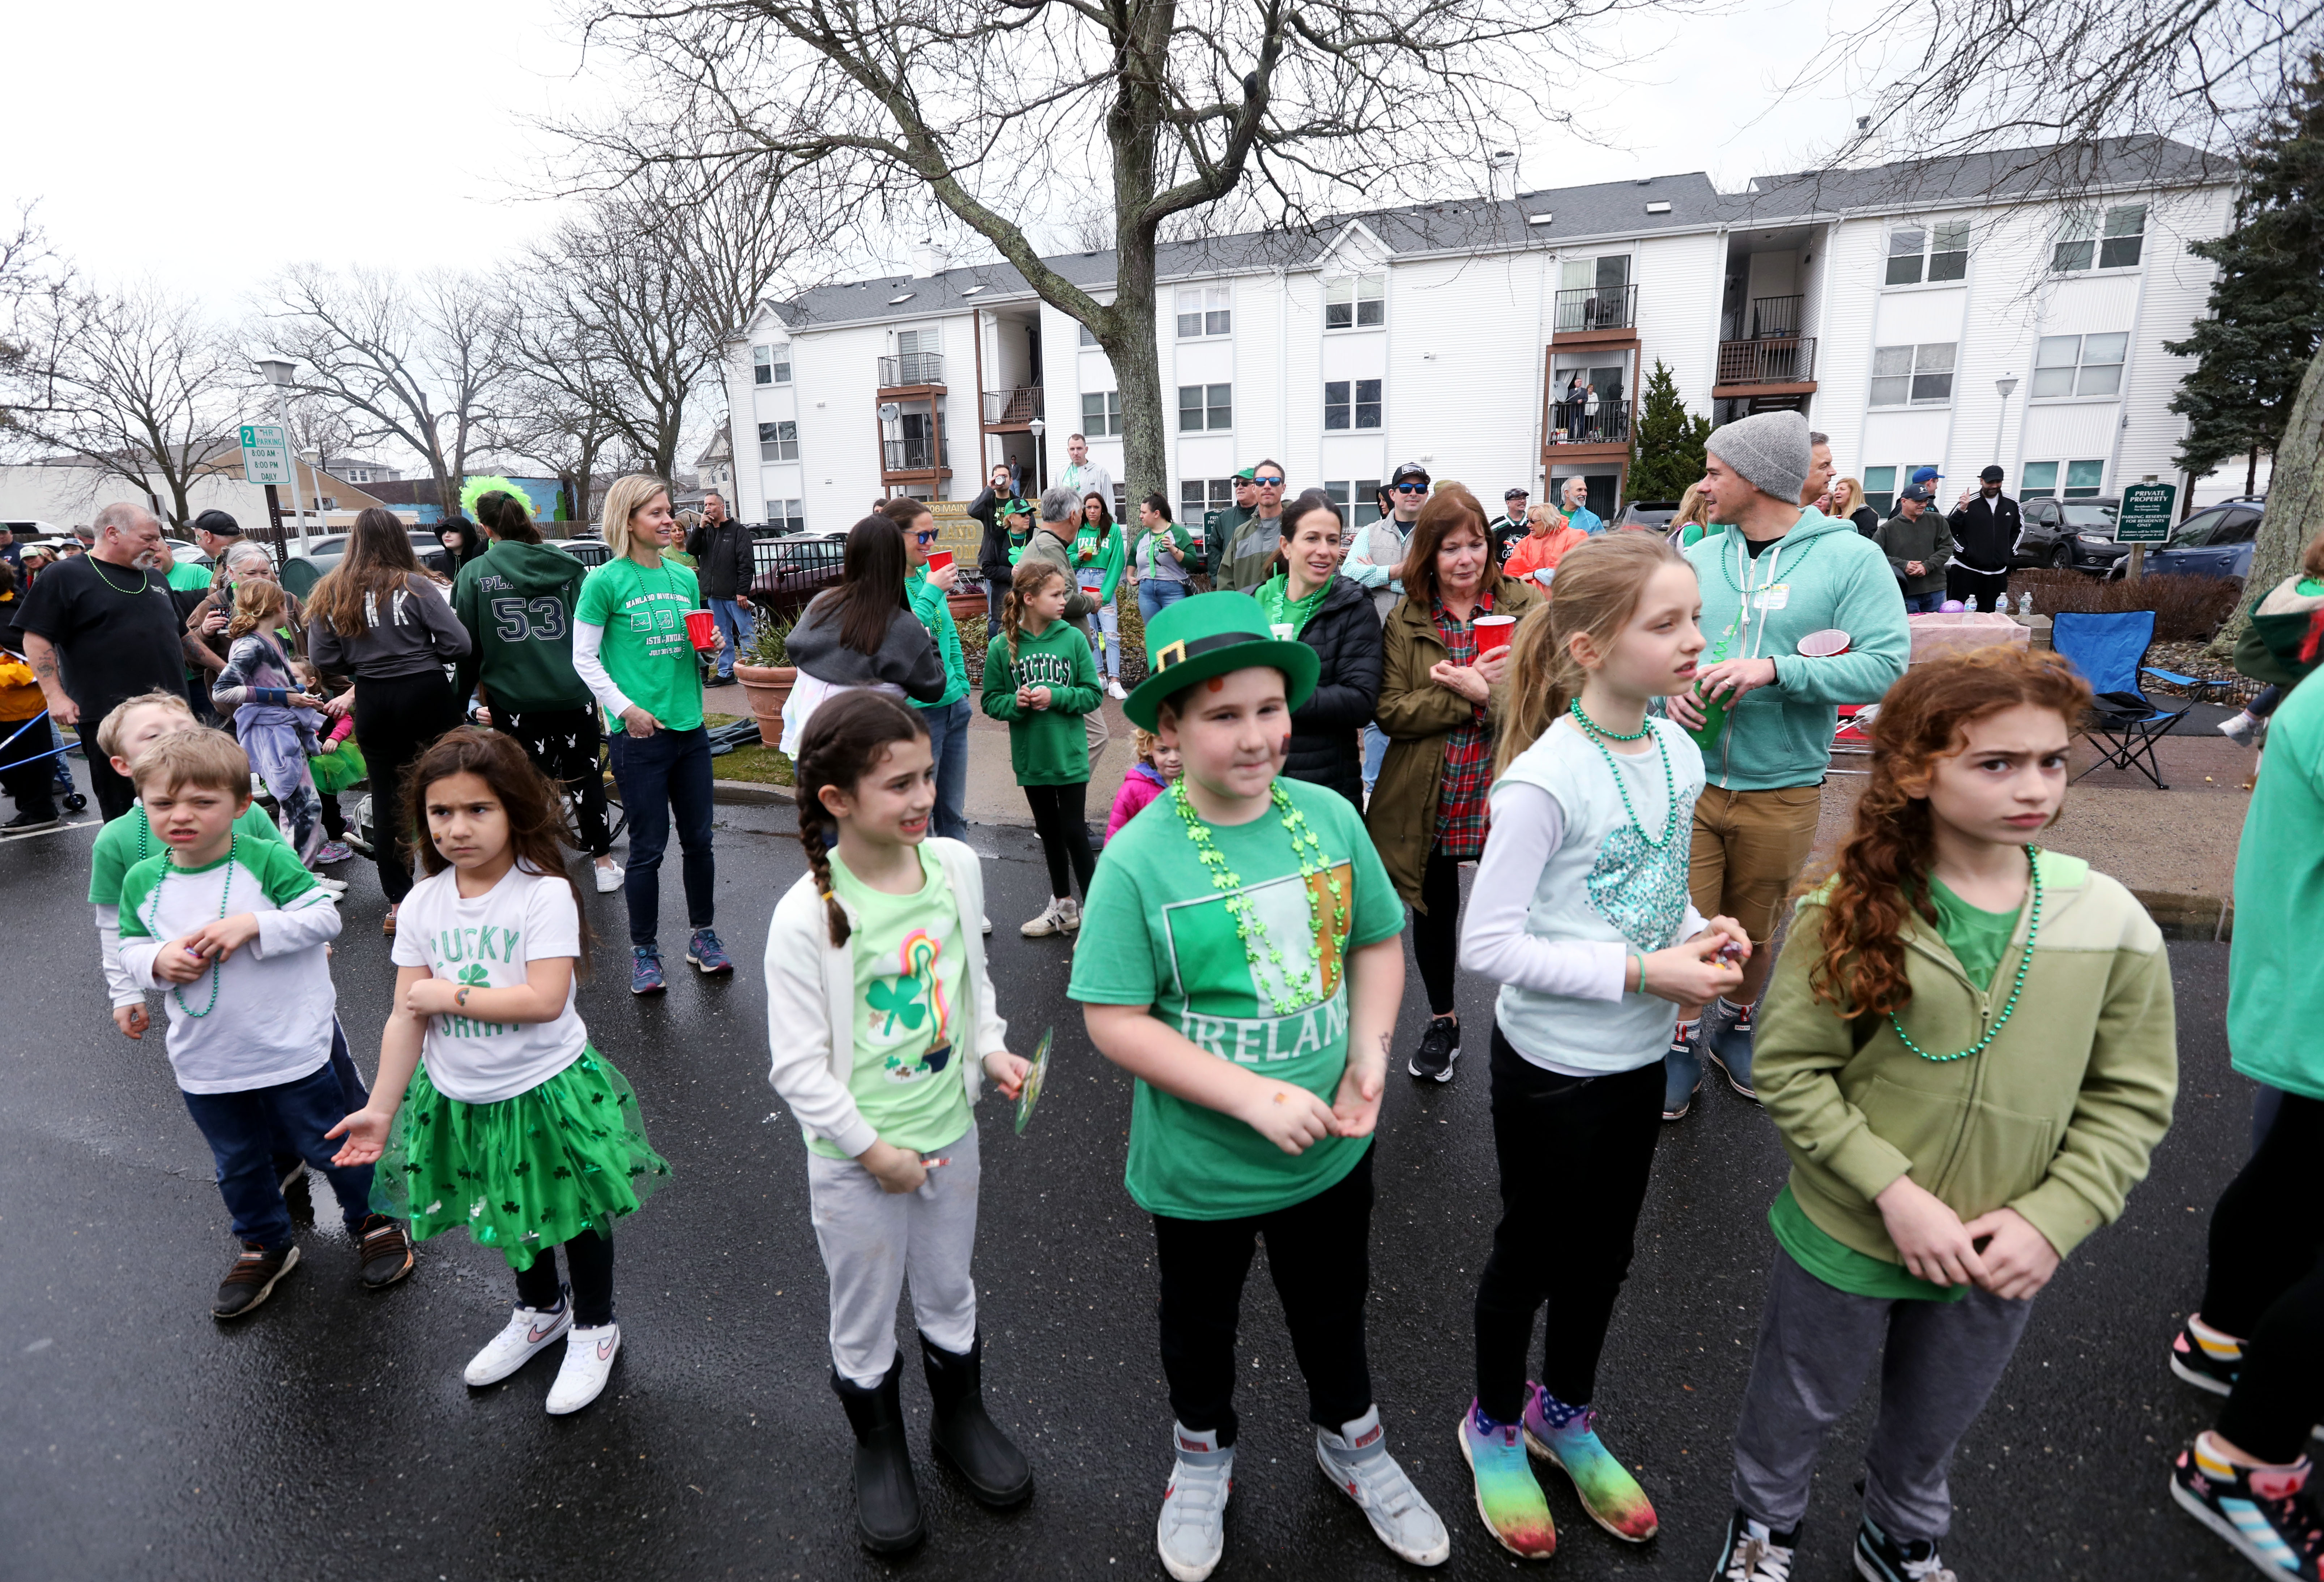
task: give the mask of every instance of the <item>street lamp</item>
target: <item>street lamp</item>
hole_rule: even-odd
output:
[[[1997,419],[1997,436],[1993,453],[1994,464],[1999,465],[2007,402],[2019,381],[2014,373],[2006,373],[1996,380],[1995,385],[1999,400],[1999,409]]]
[[[1037,491],[1045,485],[1046,473],[1046,455],[1042,439],[1047,425],[1043,418],[1036,416],[1028,424],[1028,431],[1032,437],[1036,452],[1036,476]]]
[[[294,510],[298,524],[299,551],[302,557],[308,555],[309,547],[302,492],[298,471],[299,452],[292,439],[290,419],[287,401],[287,390],[291,385],[295,366],[294,363],[278,358],[262,358],[255,361],[256,369],[275,391],[277,412],[283,428],[285,446],[291,464],[290,471]]]

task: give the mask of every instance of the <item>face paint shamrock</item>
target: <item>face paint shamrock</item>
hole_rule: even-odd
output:
[[[867,1003],[873,1015],[884,1014],[887,1019],[881,1030],[883,1035],[892,1034],[899,1018],[908,1030],[918,1029],[927,1013],[921,1001],[922,985],[918,975],[907,974],[873,983],[867,992]]]

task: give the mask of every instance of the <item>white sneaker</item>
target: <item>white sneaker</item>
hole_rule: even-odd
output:
[[[316,886],[336,899],[345,894],[348,887],[347,881],[334,878],[318,874],[314,875]]]
[[[603,862],[593,863],[596,892],[602,894],[612,893],[622,888],[625,877],[623,866],[617,862],[609,867]]]
[[[554,1313],[520,1305],[515,1308],[507,1325],[468,1363],[463,1377],[468,1385],[481,1388],[499,1382],[516,1373],[534,1356],[567,1332],[572,1323],[572,1310],[569,1299]]]
[[[547,1402],[547,1412],[553,1415],[569,1414],[589,1405],[603,1391],[620,1347],[621,1337],[618,1322],[595,1328],[572,1328],[567,1336],[566,1355]]]
[[[1062,926],[1067,932],[1076,932],[1082,924],[1082,915],[1079,902],[1068,897],[1059,899],[1058,906]]]
[[[2218,724],[2217,728],[2221,734],[2240,744],[2249,744],[2260,722],[2246,710]]]
[[[982,932],[987,935],[991,934],[993,926],[989,915],[981,915],[981,923]]]
[[[1106,688],[1107,694],[1118,700],[1126,700],[1128,694],[1122,686],[1118,677],[1109,679]]]
[[[1178,1582],[1204,1582],[1219,1562],[1223,1550],[1223,1513],[1231,1491],[1234,1449],[1218,1447],[1216,1432],[1195,1433],[1174,1423],[1176,1459],[1157,1525],[1157,1553],[1167,1573]]]
[[[1442,1521],[1386,1449],[1376,1406],[1336,1433],[1316,1428],[1317,1461],[1323,1474],[1360,1507],[1379,1539],[1398,1557],[1418,1566],[1436,1566],[1450,1559],[1450,1536]]]
[[[1066,903],[1053,897],[1041,914],[1020,925],[1020,935],[1030,938],[1049,937],[1064,932],[1065,926],[1062,908]]]

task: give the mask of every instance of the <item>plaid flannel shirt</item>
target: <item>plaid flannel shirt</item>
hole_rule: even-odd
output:
[[[1486,706],[1474,704],[1471,720],[1452,731],[1446,741],[1439,787],[1439,806],[1434,844],[1450,857],[1465,860],[1480,857],[1488,836],[1490,742]],[[1469,622],[1452,618],[1440,600],[1434,602],[1434,620],[1445,643],[1450,664],[1473,667],[1477,658],[1473,616],[1493,612],[1489,589],[1483,591]]]

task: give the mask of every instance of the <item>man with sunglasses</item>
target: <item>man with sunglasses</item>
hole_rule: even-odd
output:
[[[1286,473],[1280,463],[1265,459],[1253,467],[1254,507],[1250,516],[1222,533],[1224,547],[1213,579],[1214,588],[1250,592],[1266,583],[1272,575],[1281,536]]]
[[[1218,514],[1216,530],[1208,534],[1204,546],[1204,566],[1214,590],[1222,586],[1218,580],[1226,547],[1239,528],[1255,514],[1257,507],[1257,490],[1253,482],[1255,468],[1245,467],[1234,474],[1231,480],[1234,504]]]

